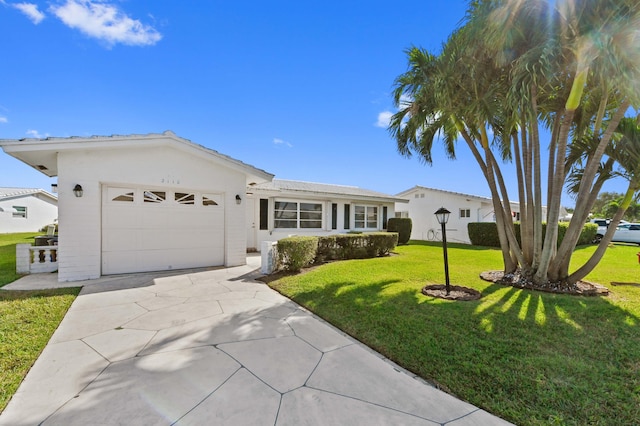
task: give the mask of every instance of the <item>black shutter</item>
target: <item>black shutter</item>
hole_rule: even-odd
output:
[[[350,206],[349,204],[345,204],[344,207],[344,229],[350,229]]]
[[[267,230],[268,228],[268,199],[260,199],[260,210],[259,214],[260,218],[259,229],[262,230]]]
[[[337,214],[338,214],[337,210],[338,208],[336,203],[332,203],[332,215],[331,217],[332,229],[337,229]]]
[[[382,226],[385,231],[387,228],[387,220],[388,210],[387,206],[383,206],[383,218],[382,216],[383,222]]]

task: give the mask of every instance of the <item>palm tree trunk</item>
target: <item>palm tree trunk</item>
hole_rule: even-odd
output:
[[[541,170],[540,143],[539,137],[538,122],[537,89],[534,83],[531,88],[531,117],[530,122],[532,123],[531,130],[531,141],[533,158],[534,186],[534,206],[533,223],[534,249],[532,267],[537,269],[541,257],[543,228],[542,227],[542,193]]]
[[[589,160],[585,168],[576,199],[577,201],[574,212],[574,216],[578,218],[586,218],[590,210],[593,206],[594,199],[590,196],[592,192],[594,179],[599,168],[601,159],[607,146],[610,142],[615,130],[631,104],[628,100],[624,100],[613,115],[593,155]],[[567,268],[573,251],[580,236],[584,221],[580,222],[572,219],[566,232],[563,240],[558,249],[559,254],[550,267],[553,271],[554,276],[558,275],[558,278],[566,278],[561,276],[561,272]]]
[[[533,279],[536,284],[543,284],[550,280],[554,282],[557,278],[554,274],[548,276],[550,269],[549,267],[557,247],[558,225],[559,210],[564,180],[564,154],[566,150],[569,132],[575,112],[575,108],[570,110],[566,110],[562,118],[562,123],[558,135],[555,165],[548,165],[554,168],[553,182],[551,186],[550,197],[548,201],[547,222],[546,230],[540,259],[540,263]]]

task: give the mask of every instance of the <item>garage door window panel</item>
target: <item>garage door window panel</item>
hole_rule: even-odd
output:
[[[153,203],[158,204],[162,203],[167,200],[166,199],[166,192],[162,191],[152,191],[146,190],[143,192],[144,196],[143,197],[144,203]]]
[[[176,192],[174,194],[174,201],[179,204],[182,205],[195,205],[195,194],[192,193]]]
[[[221,196],[217,194],[203,194],[202,197],[202,205],[208,207],[212,207],[219,206],[221,203]]]
[[[116,202],[126,202],[124,203],[134,202],[135,198],[135,193],[132,189],[128,188],[121,188],[111,187],[107,189],[107,196],[109,201]]]

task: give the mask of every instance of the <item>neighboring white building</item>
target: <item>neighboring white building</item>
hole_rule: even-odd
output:
[[[419,186],[414,187],[400,193],[396,196],[409,199],[408,204],[396,204],[396,217],[408,217],[412,219],[412,230],[411,239],[420,240],[440,240],[441,226],[437,221],[435,213],[440,207],[444,207],[451,212],[446,228],[447,236],[447,241],[470,244],[468,232],[468,224],[472,222],[495,222],[495,214],[491,198],[466,194]],[[511,201],[511,208],[515,221],[520,221],[520,203]],[[543,205],[543,214],[546,214],[546,207]]]
[[[395,204],[407,203],[406,199],[352,186],[347,186],[274,179],[273,181],[252,185],[247,188],[247,248],[259,250],[263,241],[275,241],[291,235],[309,235],[318,236],[357,231],[371,232],[385,230],[388,218],[395,217]]]
[[[101,275],[222,265],[233,266],[246,263],[245,194],[248,185],[270,181],[273,175],[177,136],[171,132],[156,134],[81,138],[77,137],[15,140],[0,140],[0,144],[6,153],[28,164],[50,177],[57,176],[59,219],[58,279],[63,282],[97,278]],[[82,194],[75,195],[73,190],[82,188]]]
[[[57,197],[41,189],[19,188],[0,188],[0,233],[36,232],[48,225],[52,224],[56,221],[58,216]]]

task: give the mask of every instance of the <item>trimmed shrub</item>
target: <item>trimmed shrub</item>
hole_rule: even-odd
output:
[[[497,231],[497,224],[494,222],[473,222],[468,224],[468,233],[472,245],[476,245],[492,247],[500,247],[500,244]]]
[[[598,225],[595,223],[586,223],[584,226],[577,244],[582,245],[592,244],[595,240],[597,233],[598,229]]]
[[[387,222],[387,228],[388,232],[397,232],[399,235],[398,240],[398,244],[404,245],[408,243],[410,239],[411,235],[412,227],[412,220],[409,218],[389,218]]]
[[[291,272],[298,272],[304,267],[311,265],[315,260],[318,250],[318,237],[308,236],[296,236],[282,239],[278,241],[278,262],[284,270]]]
[[[492,247],[500,247],[497,231],[497,226],[495,222],[475,222],[468,224],[469,237],[472,245],[478,245]],[[586,224],[582,230],[577,245],[582,245],[591,243],[594,239],[597,231],[597,225],[593,224]],[[558,225],[558,245],[561,243],[569,225],[567,222],[560,222]],[[515,232],[518,243],[521,243],[521,239],[520,222],[514,224]],[[546,231],[546,223],[542,223],[542,228],[543,236]]]
[[[278,266],[286,271],[293,272],[298,272],[303,268],[315,263],[320,263],[330,260],[339,260],[369,258],[388,255],[398,244],[398,233],[388,232],[374,232],[372,233],[348,234],[340,234],[317,237],[309,236],[298,236],[285,238],[278,241],[277,246],[277,256]]]
[[[367,234],[367,254],[371,257],[387,256],[398,244],[399,234],[395,232],[379,232],[377,233],[373,233]]]

